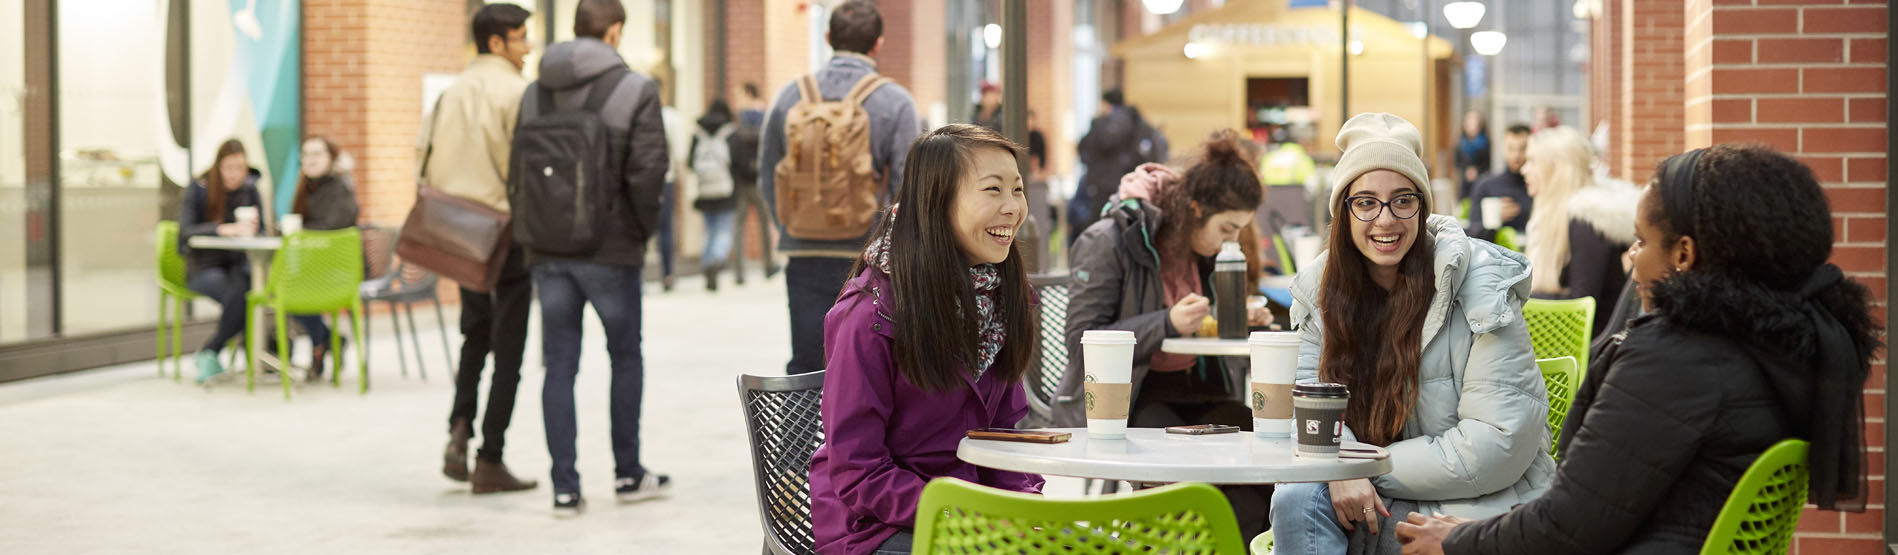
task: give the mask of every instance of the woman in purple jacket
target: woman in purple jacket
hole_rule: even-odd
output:
[[[1026,214],[1025,186],[1017,168],[1024,149],[987,128],[951,124],[917,140],[909,154],[895,204],[880,224],[825,322],[825,352],[828,363],[821,408],[826,444],[813,454],[810,469],[813,525],[817,552],[851,554],[909,553],[919,496],[928,480],[948,476],[1012,491],[1039,493],[1044,480],[1039,476],[981,468],[961,461],[954,455],[959,441],[970,428],[1013,427],[1027,412],[1022,380],[1028,369],[1035,334],[1031,293],[1014,237]]]

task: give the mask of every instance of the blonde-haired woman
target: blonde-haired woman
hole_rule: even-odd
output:
[[[1542,130],[1530,137],[1523,174],[1534,203],[1528,226],[1526,252],[1532,264],[1531,292],[1534,297],[1559,299],[1593,297],[1599,307],[1615,307],[1627,279],[1620,257],[1634,241],[1634,217],[1641,190],[1626,181],[1596,178],[1591,171],[1594,154],[1585,136],[1572,127],[1560,126]],[[1608,318],[1598,318],[1592,327],[1598,335]]]

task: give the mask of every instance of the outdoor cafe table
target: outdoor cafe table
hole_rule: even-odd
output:
[[[1161,351],[1166,353],[1203,356],[1250,356],[1250,348],[1247,339],[1191,338],[1170,338],[1162,340]]]
[[[188,239],[188,245],[195,249],[227,250],[245,252],[250,265],[250,292],[263,292],[270,257],[284,245],[281,237],[267,236],[241,237],[195,236]],[[247,334],[246,339],[250,352],[256,354],[260,363],[268,367],[282,369],[287,365],[263,350],[262,333]],[[258,322],[264,321],[264,309],[260,304],[250,316]]]
[[[1207,435],[1168,434],[1158,428],[1127,428],[1125,439],[1089,439],[1086,428],[1063,428],[1050,430],[1073,434],[1065,443],[1048,444],[968,439],[961,440],[957,453],[959,459],[983,467],[1026,473],[1136,482],[1202,482],[1220,484],[1265,484],[1334,481],[1376,477],[1392,471],[1388,457],[1377,459],[1329,459],[1303,458],[1293,455],[1293,438],[1267,438],[1248,432]],[[1374,446],[1348,441],[1343,446],[1358,449],[1382,450]]]

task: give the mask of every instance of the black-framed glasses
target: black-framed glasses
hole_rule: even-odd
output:
[[[1347,206],[1354,218],[1364,222],[1374,222],[1387,208],[1396,219],[1406,220],[1416,217],[1423,205],[1421,195],[1416,193],[1400,193],[1387,202],[1372,196],[1362,195],[1348,197]]]

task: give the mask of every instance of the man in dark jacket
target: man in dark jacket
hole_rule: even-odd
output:
[[[542,307],[543,353],[546,376],[542,397],[546,434],[552,458],[556,516],[575,516],[584,508],[575,463],[575,415],[573,391],[580,352],[584,307],[591,302],[605,331],[612,370],[610,401],[617,496],[623,501],[643,500],[669,489],[669,476],[649,472],[640,462],[639,422],[643,389],[641,275],[646,240],[657,220],[667,161],[667,145],[660,114],[660,100],[655,80],[634,72],[620,79],[599,113],[608,130],[612,159],[604,166],[622,177],[604,184],[619,189],[617,217],[607,219],[603,241],[592,253],[576,256],[528,250],[533,277]],[[576,40],[549,46],[539,64],[540,79],[524,91],[519,119],[524,123],[555,109],[581,105],[588,98],[595,79],[627,71],[617,51],[626,15],[616,0],[583,0],[577,7],[574,22]],[[551,89],[554,106],[539,105],[542,88]],[[515,218],[535,217],[516,209]]]
[[[1531,131],[1528,125],[1519,123],[1509,126],[1503,142],[1503,150],[1506,166],[1505,170],[1481,178],[1471,187],[1469,195],[1469,220],[1466,232],[1470,237],[1495,242],[1497,230],[1485,228],[1483,224],[1484,212],[1481,199],[1492,197],[1504,198],[1502,219],[1504,227],[1510,227],[1520,232],[1526,231],[1533,204],[1522,171],[1526,158],[1526,150]]]
[[[1099,219],[1102,204],[1114,193],[1122,176],[1133,171],[1143,160],[1140,154],[1142,123],[1132,109],[1124,104],[1124,99],[1120,89],[1111,89],[1103,93],[1099,115],[1092,120],[1088,132],[1082,138],[1077,147],[1080,160],[1086,169],[1069,207],[1069,244],[1073,243],[1088,226]]]
[[[730,139],[734,185],[734,195],[738,200],[737,217],[734,223],[734,252],[732,260],[735,282],[742,286],[745,282],[744,261],[746,257],[745,238],[749,214],[755,209],[759,217],[758,240],[761,245],[765,279],[769,279],[779,271],[773,255],[774,244],[770,241],[774,218],[760,191],[759,182],[760,175],[759,156],[761,137],[767,108],[755,83],[745,82],[735,96],[738,100],[737,129]]]

